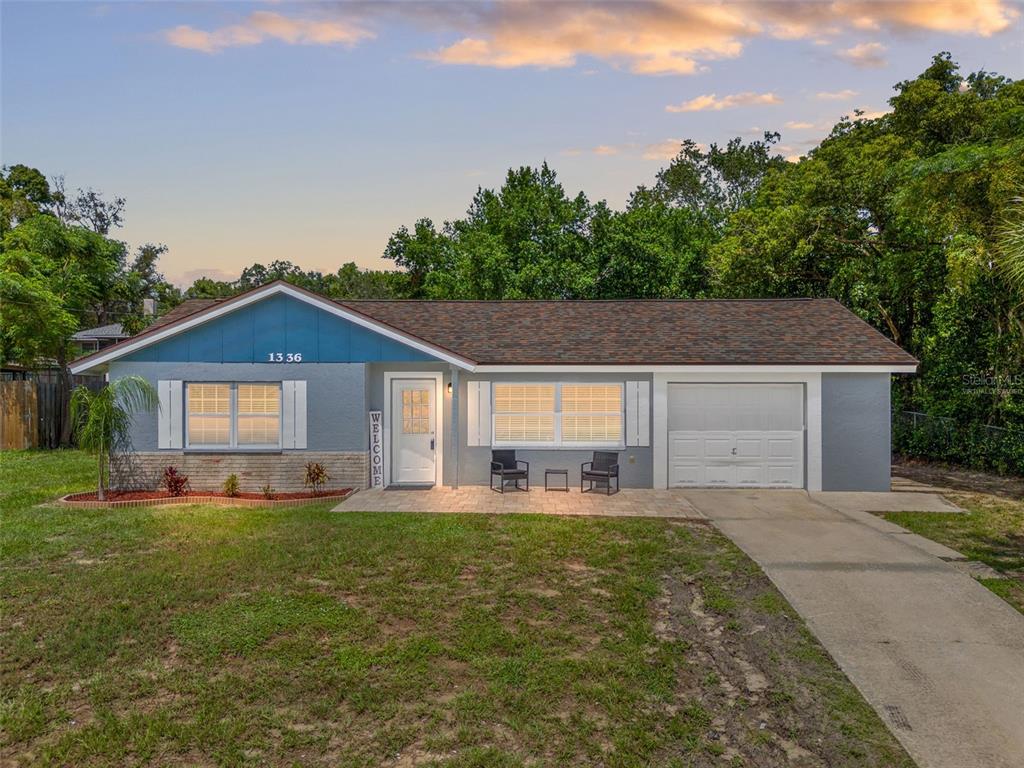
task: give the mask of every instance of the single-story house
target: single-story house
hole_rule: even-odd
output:
[[[185,302],[138,335],[75,361],[72,372],[105,371],[111,379],[134,374],[146,378],[159,393],[160,410],[137,417],[133,437],[137,471],[156,475],[170,464],[190,475],[194,487],[216,487],[233,471],[254,491],[267,482],[279,490],[300,489],[304,463],[324,463],[336,487],[488,484],[492,448],[515,449],[529,463],[532,483],[542,484],[545,468],[568,468],[570,484],[578,483],[580,466],[596,450],[618,451],[622,487],[775,487],[817,490],[888,490],[890,481],[890,376],[915,372],[918,361],[838,303],[828,299],[728,300],[496,301],[331,300],[279,280],[228,299]]]
[[[112,323],[81,330],[71,336],[71,340],[76,343],[82,353],[88,353],[107,348],[125,339],[129,338],[130,334],[124,331],[121,323]]]

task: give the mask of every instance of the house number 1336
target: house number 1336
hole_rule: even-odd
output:
[[[272,352],[267,354],[269,355],[268,361],[278,363],[282,362],[293,363],[297,363],[302,362],[302,353],[290,353]]]

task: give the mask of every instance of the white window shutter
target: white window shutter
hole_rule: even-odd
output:
[[[307,449],[307,425],[306,386],[307,382],[303,380],[294,381],[294,449]]]
[[[480,381],[479,386],[479,445],[490,447],[492,439],[491,431],[492,425],[491,381]]]
[[[467,446],[475,446],[479,445],[479,382],[473,381],[468,381],[467,386],[466,404],[467,408],[466,433]]]
[[[305,449],[307,445],[306,388],[306,380],[287,380],[282,382],[282,449]]]
[[[635,446],[637,438],[637,426],[636,422],[637,404],[637,388],[638,382],[631,381],[627,381],[625,385],[625,444],[628,446]]]
[[[625,409],[626,413],[626,446],[648,446],[650,442],[650,383],[646,381],[627,381]]]
[[[468,446],[489,446],[491,441],[491,414],[490,381],[468,381],[467,386],[467,422],[466,433]]]
[[[650,394],[650,382],[646,381],[637,382],[637,417],[636,421],[637,425],[637,446],[650,446],[650,424],[651,420],[650,415],[651,411]]]
[[[183,445],[183,382],[179,380],[159,380],[157,389],[159,401],[158,430],[158,449],[181,449]]]

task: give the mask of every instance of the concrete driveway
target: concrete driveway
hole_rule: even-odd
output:
[[[1024,617],[967,575],[940,559],[944,549],[866,513],[865,509],[882,510],[897,502],[905,508],[940,508],[945,500],[928,494],[809,494],[798,491],[710,491],[686,492],[686,498],[761,566],[865,697],[873,705],[921,768],[1021,768],[1024,764]]]

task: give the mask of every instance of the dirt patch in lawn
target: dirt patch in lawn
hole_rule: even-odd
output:
[[[911,459],[896,459],[892,466],[893,474],[924,484],[961,491],[989,494],[1014,499],[1024,499],[1024,478],[994,475],[989,473],[954,467],[942,464]]]
[[[654,602],[654,630],[659,640],[684,644],[687,662],[677,679],[676,702],[668,708],[705,745],[699,755],[690,755],[691,765],[796,766],[827,766],[860,764],[849,756],[849,740],[843,729],[857,732],[875,728],[872,715],[853,692],[845,703],[829,702],[823,692],[849,685],[801,621],[758,568],[735,568],[735,558],[723,552],[697,574],[673,570],[662,577],[660,594]],[[895,750],[884,765],[913,765]],[[707,535],[707,528],[694,526],[694,535]]]

